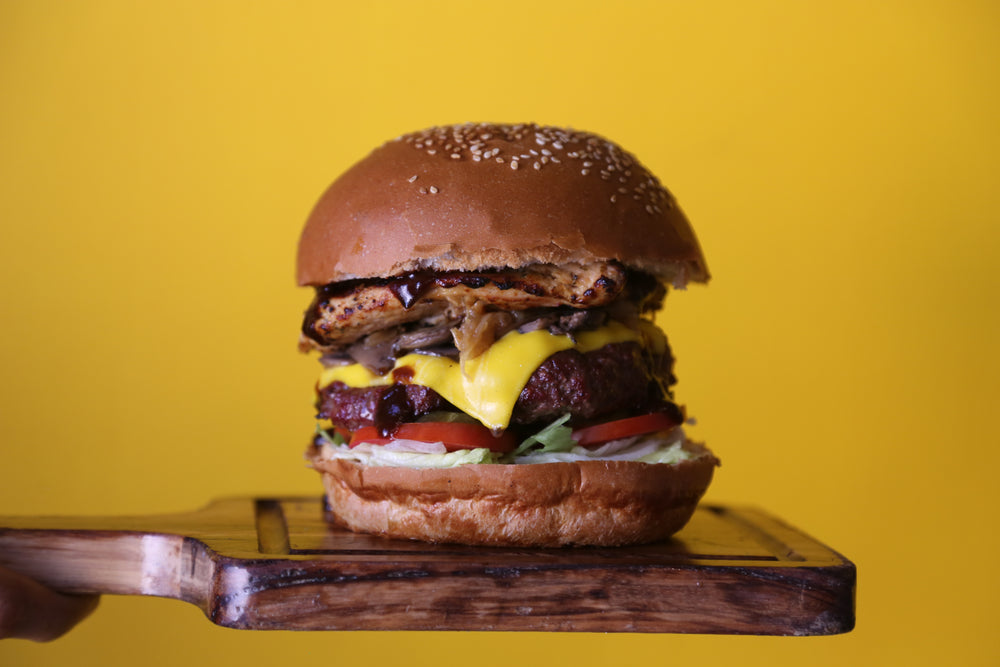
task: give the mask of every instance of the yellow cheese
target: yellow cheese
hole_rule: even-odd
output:
[[[651,323],[644,322],[641,331],[636,331],[616,321],[596,330],[576,333],[575,340],[567,335],[554,335],[543,329],[521,334],[516,331],[508,332],[480,356],[466,361],[464,371],[458,362],[447,358],[418,354],[409,354],[397,359],[393,370],[378,377],[359,364],[325,368],[320,377],[319,386],[324,387],[335,381],[340,381],[351,387],[365,387],[392,384],[394,370],[406,368],[413,372],[408,382],[430,387],[452,404],[490,428],[497,429],[506,428],[518,397],[530,377],[546,359],[557,352],[574,348],[582,352],[592,351],[611,343],[640,340],[656,349],[665,345],[663,334]]]

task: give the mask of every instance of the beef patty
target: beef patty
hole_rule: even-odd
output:
[[[513,426],[532,426],[544,424],[569,413],[572,425],[614,416],[619,413],[636,414],[666,409],[679,415],[677,407],[672,403],[669,388],[675,381],[672,371],[672,359],[668,347],[663,355],[651,356],[637,342],[612,343],[594,351],[583,353],[576,350],[565,350],[552,355],[535,371],[520,394],[510,419]],[[318,419],[330,419],[335,426],[351,431],[374,424],[382,433],[389,433],[402,423],[414,420],[431,412],[456,409],[436,392],[427,387],[402,383],[368,388],[352,388],[339,381],[319,390],[317,401]]]

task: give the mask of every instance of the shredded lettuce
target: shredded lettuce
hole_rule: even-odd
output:
[[[683,437],[671,443],[664,443],[654,438],[640,437],[620,441],[624,446],[614,451],[601,451],[605,448],[591,449],[580,447],[573,447],[570,451],[552,452],[535,451],[515,458],[513,464],[532,464],[596,460],[609,461],[634,461],[648,463],[657,463],[674,464],[691,458],[695,455],[684,447]]]
[[[672,464],[691,459],[695,456],[683,447],[683,443],[677,443],[667,448],[661,448],[642,456],[636,460],[647,463],[655,463]]]
[[[378,466],[391,466],[417,468],[449,468],[469,464],[489,464],[497,462],[496,454],[485,448],[471,449],[440,453],[429,453],[391,449],[381,445],[364,443],[354,448],[350,448],[345,445],[327,445],[323,450],[322,456],[326,458],[351,460],[365,465]]]

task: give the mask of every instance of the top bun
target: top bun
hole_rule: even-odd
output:
[[[298,284],[319,285],[350,279],[392,276],[422,269],[463,270],[613,260],[653,274],[668,283],[705,282],[709,276],[698,241],[674,198],[636,158],[614,143],[591,133],[536,125],[467,124],[432,128],[389,141],[344,173],[323,194],[306,223],[298,248]]]

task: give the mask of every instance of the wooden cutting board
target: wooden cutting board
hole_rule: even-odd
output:
[[[0,563],[67,592],[160,596],[184,600],[200,607],[212,622],[232,628],[298,630],[475,630],[704,633],[796,635],[824,635],[850,631],[854,625],[856,569],[852,563],[820,543],[763,512],[747,508],[703,505],[676,538],[659,544],[624,548],[514,549],[434,545],[355,534],[329,525],[318,498],[229,498],[192,513],[146,517],[72,518],[0,517]]]

